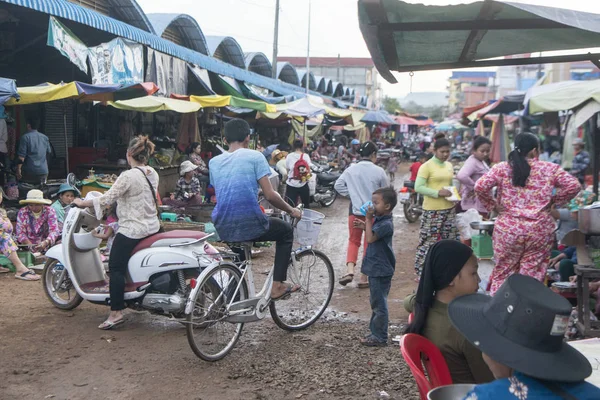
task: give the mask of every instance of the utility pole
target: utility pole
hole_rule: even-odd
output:
[[[340,74],[341,60],[340,55],[338,52],[337,63],[337,82],[340,82]]]
[[[307,72],[306,74],[307,78],[306,87],[306,92],[308,95],[309,91],[310,85],[309,86],[310,78],[309,80],[310,74],[310,45],[311,23],[311,0],[309,0],[308,23],[308,36],[307,51],[306,68]]]
[[[280,0],[276,0],[275,13],[274,37],[273,44],[272,72],[272,78],[277,80],[277,68],[278,46],[278,34],[279,24],[280,4]]]

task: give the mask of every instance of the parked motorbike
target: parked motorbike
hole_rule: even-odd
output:
[[[155,234],[141,241],[135,248],[129,262],[125,290],[125,301],[129,308],[146,311],[183,321],[185,304],[197,277],[202,269],[221,260],[217,250],[205,241],[212,235],[201,232],[181,230]],[[100,221],[86,209],[70,208],[64,223],[62,235],[62,243],[54,246],[45,254],[48,258],[44,268],[42,278],[44,290],[51,303],[56,307],[63,310],[75,309],[84,299],[95,304],[110,305],[109,288],[109,276],[102,261],[98,247],[102,240],[93,236],[92,232],[100,227]]]
[[[325,167],[311,163],[311,168],[313,176],[309,182],[309,185],[311,197],[311,202],[319,203],[322,207],[330,207],[335,201],[337,197],[337,193],[334,188],[335,183],[341,174],[332,170],[331,167]]]
[[[423,205],[423,196],[415,191],[413,181],[407,180],[409,181],[404,181],[403,188],[399,192],[399,200],[403,205],[403,209],[405,217],[409,223],[413,223],[418,221],[420,216],[423,212],[422,203]]]

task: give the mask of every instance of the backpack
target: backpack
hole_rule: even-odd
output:
[[[304,158],[304,154],[302,154],[299,159],[294,165],[293,172],[293,179],[298,180],[302,182],[305,182],[309,180],[311,176],[311,170],[308,162]]]

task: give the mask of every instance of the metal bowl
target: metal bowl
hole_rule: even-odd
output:
[[[493,231],[494,225],[495,225],[494,221],[475,221],[470,223],[471,228],[476,230]]]
[[[442,386],[434,389],[429,392],[427,396],[427,400],[463,400],[466,396],[476,385],[472,384],[453,384],[455,385]]]

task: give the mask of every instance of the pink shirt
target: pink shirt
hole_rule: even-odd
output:
[[[517,218],[533,221],[548,219],[551,205],[561,206],[565,204],[577,195],[582,188],[577,179],[565,171],[558,165],[548,162],[531,159],[529,163],[531,167],[531,172],[525,187],[515,187],[512,183],[512,168],[506,161],[496,165],[485,175],[478,180],[475,185],[475,192],[478,198],[488,211],[492,211],[497,203],[504,207],[504,211],[498,219]],[[497,197],[495,201],[492,193],[493,187],[497,187]]]
[[[457,178],[461,185],[460,192],[462,200],[461,201],[461,208],[465,211],[473,208],[482,213],[488,213],[485,207],[475,195],[474,188],[476,182],[490,170],[489,166],[485,162],[478,160],[475,156],[471,155],[466,161],[458,173]]]

